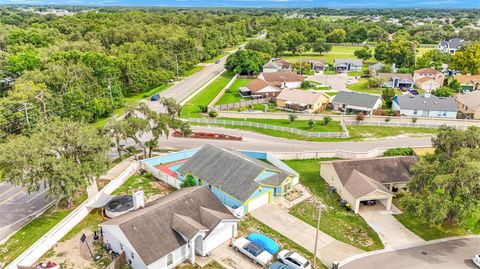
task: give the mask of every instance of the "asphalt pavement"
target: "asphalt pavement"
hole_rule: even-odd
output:
[[[470,238],[455,239],[432,243],[428,243],[418,246],[375,254],[351,261],[341,266],[340,269],[365,269],[369,268],[388,269],[472,269],[477,268],[472,261],[473,256],[480,253],[480,237]]]

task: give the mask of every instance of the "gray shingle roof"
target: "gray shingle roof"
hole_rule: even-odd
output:
[[[334,59],[334,66],[336,66],[342,64],[347,64],[349,63],[355,66],[362,66],[363,64],[363,60],[359,59]]]
[[[350,176],[344,185],[344,186],[355,199],[360,198],[375,191],[381,191],[393,195],[384,185],[373,179],[361,173],[356,170],[353,170]]]
[[[192,187],[178,190],[151,203],[142,209],[130,212],[105,222],[100,225],[117,225],[122,231],[142,260],[147,265],[151,264],[172,251],[186,244],[186,242],[179,233],[185,233],[184,236],[190,237],[199,230],[208,230],[207,234],[213,230],[222,220],[237,220],[230,212],[215,196],[212,192],[205,187]]]
[[[355,106],[360,107],[373,108],[377,102],[380,98],[379,96],[363,93],[352,92],[346,91],[339,91],[335,97],[333,98],[332,103],[338,103]]]
[[[442,44],[442,45],[447,46],[450,48],[457,49],[465,43],[465,40],[460,38],[453,38],[447,41],[443,41]]]
[[[425,95],[403,95],[395,98],[396,101],[402,110],[413,110],[436,111],[457,111],[457,106],[454,97],[438,97],[431,95],[429,97],[425,97]]]
[[[276,167],[233,150],[228,150],[208,144],[204,146],[176,171],[183,175],[190,173],[196,177],[205,181],[240,201],[244,202],[263,184],[276,186],[280,185],[284,180],[293,175]],[[260,182],[254,181],[263,170],[277,171],[278,172]]]

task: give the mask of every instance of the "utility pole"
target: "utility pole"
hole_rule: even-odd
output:
[[[176,68],[176,78],[178,82],[179,79],[179,66],[178,59],[178,55],[176,52],[175,56]]]
[[[318,242],[318,236],[319,232],[320,220],[321,214],[324,208],[324,206],[322,205],[319,206],[318,215],[316,231],[315,243],[314,247],[313,258],[313,265],[312,269],[316,269],[317,252]]]

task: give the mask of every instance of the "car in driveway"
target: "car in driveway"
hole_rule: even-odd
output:
[[[252,242],[245,238],[239,238],[235,240],[233,244],[235,251],[240,252],[247,256],[248,258],[252,259],[253,263],[258,264],[262,266],[267,266],[271,261],[273,257],[273,256],[262,247]]]
[[[472,259],[473,263],[478,267],[480,268],[480,254],[475,255]]]
[[[312,267],[310,262],[305,258],[296,252],[291,251],[287,250],[284,250],[280,251],[277,257],[279,261],[296,269],[311,269]]]
[[[268,269],[295,269],[295,267],[290,266],[283,263],[277,261],[277,262],[274,263],[269,266]]]

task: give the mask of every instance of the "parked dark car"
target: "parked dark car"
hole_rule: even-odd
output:
[[[160,95],[158,94],[154,94],[153,97],[152,95],[150,100],[153,101],[158,101],[160,99]]]
[[[219,64],[220,62],[220,60],[217,60],[216,59],[215,64]]]
[[[362,78],[368,78],[372,77],[372,76],[368,74],[365,74],[360,77]]]
[[[419,92],[416,90],[410,90],[410,93],[413,95],[419,95]]]
[[[362,204],[367,206],[371,206],[376,205],[376,200],[368,200],[366,201],[362,201]]]

